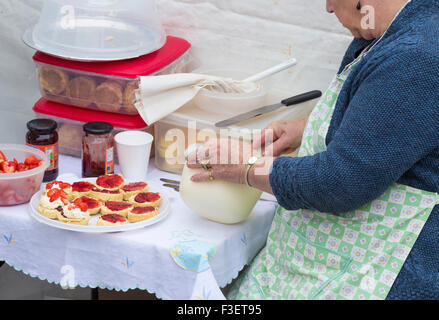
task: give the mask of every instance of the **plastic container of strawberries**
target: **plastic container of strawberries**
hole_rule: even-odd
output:
[[[23,145],[11,144],[0,144],[0,151],[4,154],[7,159],[17,159],[18,162],[24,162],[27,157],[34,155],[39,160],[43,160],[43,164],[35,169],[21,172],[7,173],[0,173],[0,206],[13,206],[29,202],[33,195],[40,190],[43,180],[45,171],[49,165],[48,159],[45,153],[35,148]]]

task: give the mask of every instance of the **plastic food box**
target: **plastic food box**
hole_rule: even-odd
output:
[[[78,107],[106,112],[130,115],[139,115],[134,105],[136,100],[135,91],[139,85],[139,76],[160,75],[189,72],[189,65],[192,60],[190,52],[191,45],[184,39],[168,36],[166,44],[158,51],[134,59],[106,62],[80,62],[58,58],[38,51],[33,58],[36,64],[40,90],[43,97],[48,100]]]
[[[200,144],[211,138],[231,138],[243,141],[251,142],[256,135],[273,121],[303,118],[309,116],[317,100],[313,100],[291,107],[286,107],[274,112],[251,119],[228,128],[216,128],[215,123],[229,117],[198,108],[194,101],[187,104],[172,114],[154,124],[155,148],[155,166],[161,170],[173,173],[180,174],[183,169],[185,161],[185,157],[184,153],[189,146],[196,143]],[[284,99],[294,95],[295,94],[273,89],[269,91],[265,101],[266,105],[277,103]]]
[[[88,122],[95,121],[103,121],[111,123],[114,127],[113,136],[122,131],[133,130],[138,130],[147,132],[153,134],[153,126],[149,128],[140,116],[119,115],[91,110],[81,109],[57,103],[41,98],[35,105],[33,109],[37,117],[56,120],[58,124],[59,148],[59,153],[76,157],[81,157],[82,147],[83,125]],[[114,156],[117,162],[117,151]]]
[[[16,205],[28,202],[35,193],[39,191],[43,180],[45,171],[49,165],[47,157],[44,152],[28,146],[11,144],[0,144],[0,150],[3,152],[7,159],[12,159],[16,158],[18,162],[22,162],[29,156],[34,155],[38,159],[44,161],[43,165],[34,169],[28,171],[11,173],[0,173],[0,206],[9,206]]]

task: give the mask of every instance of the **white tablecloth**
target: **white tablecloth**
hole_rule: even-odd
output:
[[[162,299],[225,299],[220,289],[236,278],[240,270],[251,261],[265,244],[276,206],[275,202],[259,201],[247,221],[236,225],[223,225],[209,221],[198,216],[185,206],[177,192],[163,187],[163,191],[171,200],[172,211],[166,219],[154,225],[135,231],[106,234],[87,234],[63,230],[44,225],[33,219],[28,212],[28,204],[12,207],[0,207],[0,260],[6,261],[10,266],[31,276],[67,287],[77,286],[125,291],[132,289],[146,290]],[[80,159],[60,156],[60,175],[69,174],[81,175]],[[148,181],[152,189],[162,188],[159,179],[164,178],[179,180],[180,176],[158,171],[151,163],[148,176]]]

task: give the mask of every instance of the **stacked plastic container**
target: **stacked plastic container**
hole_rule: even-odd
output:
[[[134,105],[136,98],[135,91],[138,87],[138,76],[159,75],[186,72],[191,61],[190,49],[191,45],[184,39],[168,36],[165,45],[160,49],[152,53],[137,58],[125,60],[104,62],[86,62],[62,59],[38,51],[33,58],[36,64],[40,89],[42,97],[35,105],[33,109],[37,117],[55,119],[58,123],[60,153],[78,157],[81,157],[81,147],[82,125],[87,122],[94,121],[105,121],[111,123],[116,128],[115,133],[125,130],[143,130],[153,134],[153,128],[149,128],[139,115]]]
[[[107,121],[115,127],[115,133],[125,130],[143,130],[153,134],[153,128],[149,128],[139,115],[135,106],[136,94],[140,76],[151,76],[187,72],[191,61],[190,43],[183,39],[166,35],[160,21],[155,0],[45,0],[39,22],[23,34],[23,41],[38,52],[32,57],[36,65],[39,85],[42,97],[33,108],[38,118],[50,118],[58,121],[59,143],[59,153],[80,157],[82,148],[82,124],[93,121]]]

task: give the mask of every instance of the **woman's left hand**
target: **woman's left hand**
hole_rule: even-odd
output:
[[[188,155],[187,160],[187,166],[192,169],[197,169],[202,168],[203,161],[205,161],[210,169],[210,170],[192,176],[191,180],[194,182],[204,182],[213,179],[218,179],[241,184],[245,184],[245,178],[248,160],[253,154],[253,152],[251,144],[234,139],[211,139],[195,151]]]
[[[194,182],[206,182],[212,180],[223,180],[234,183],[242,184],[246,184],[248,160],[253,156],[261,156],[252,147],[251,143],[239,141],[234,139],[211,139],[195,151],[188,155],[187,162],[188,168],[195,169],[203,168],[202,163],[210,169],[194,175],[190,178]],[[248,174],[248,180],[251,186],[269,193],[273,193],[269,179],[270,171],[274,158],[272,157],[260,157],[255,165],[251,169]]]

